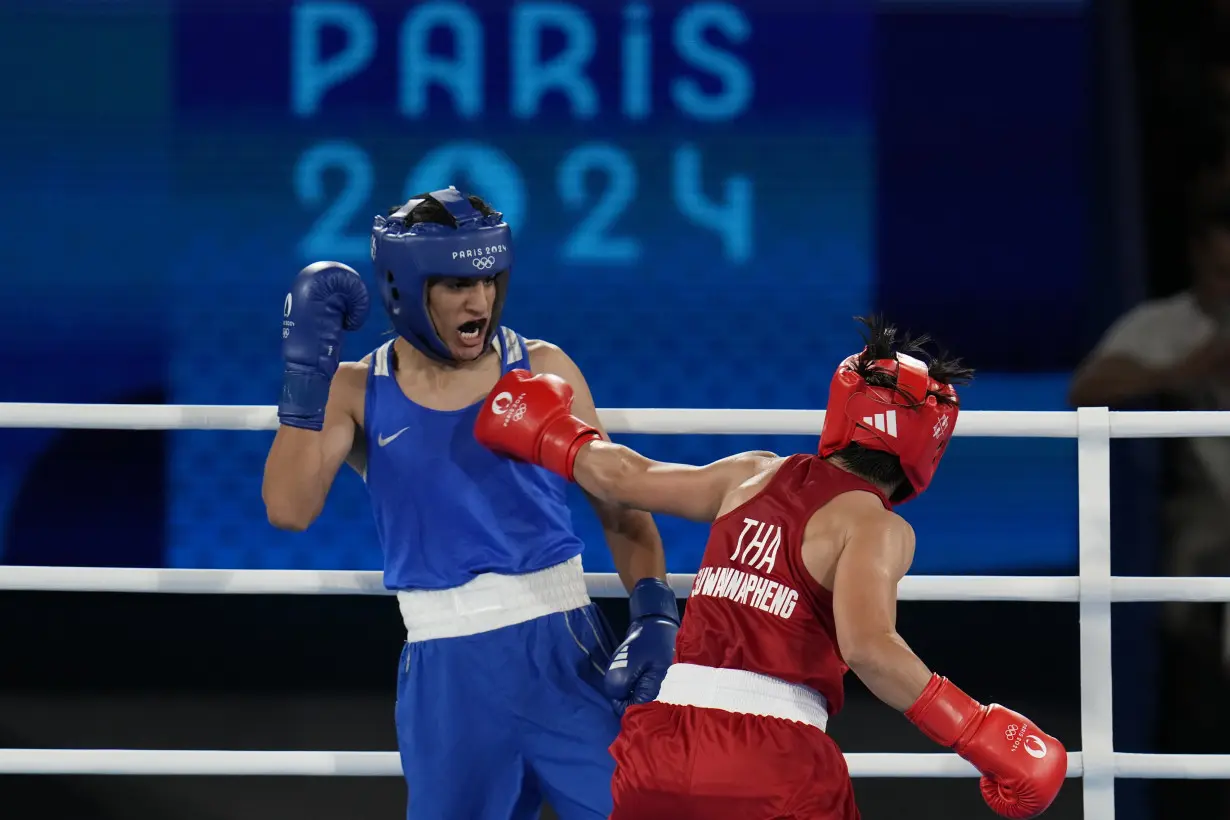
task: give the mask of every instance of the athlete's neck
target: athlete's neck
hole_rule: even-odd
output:
[[[837,455],[832,455],[825,459],[827,463],[864,481],[876,488],[886,497],[891,498],[897,489],[897,486],[889,486],[883,483],[872,480],[854,470],[848,465]]]
[[[490,356],[496,355],[491,345],[475,359],[464,361],[441,361],[428,356],[417,349],[401,336],[395,340],[392,351],[394,358],[394,372],[411,370],[445,377],[449,374],[479,369],[485,366]]]

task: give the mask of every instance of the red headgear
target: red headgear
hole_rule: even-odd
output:
[[[908,493],[893,498],[898,504],[924,491],[929,484],[954,430],[958,414],[957,396],[952,386],[931,380],[926,363],[899,352],[894,359],[874,360],[871,367],[896,375],[896,388],[870,386],[855,368],[859,355],[850,356],[839,366],[831,382],[829,398],[820,439],[819,456],[826,457],[852,444],[897,455],[909,484]],[[935,394],[949,397],[951,402],[939,403]]]

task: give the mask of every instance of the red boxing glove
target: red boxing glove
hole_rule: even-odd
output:
[[[980,783],[983,798],[990,808],[1002,816],[1013,818],[1033,818],[1050,806],[1063,784],[1067,770],[1067,751],[1057,739],[1045,733],[1021,715],[998,705],[983,706],[943,677],[934,674],[917,701],[905,712],[905,716],[932,740],[953,750],[983,773]]]
[[[541,466],[572,481],[574,461],[581,447],[589,441],[601,438],[600,431],[570,414],[574,391],[564,380],[553,374],[532,375],[526,370],[512,370],[502,377],[490,393],[479,413],[475,426],[475,437],[481,444],[498,453]]]

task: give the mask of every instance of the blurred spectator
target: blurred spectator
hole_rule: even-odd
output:
[[[1161,399],[1169,410],[1230,410],[1230,198],[1200,216],[1190,234],[1191,286],[1172,296],[1144,302],[1116,320],[1075,373],[1068,399],[1073,406],[1128,406],[1148,398]],[[1225,512],[1230,503],[1230,440],[1219,438],[1178,439],[1164,509],[1167,548],[1164,555],[1164,571],[1171,575],[1230,575],[1230,519]],[[1208,608],[1183,604],[1168,608],[1167,625],[1172,634],[1192,635],[1192,630],[1218,628],[1199,618]]]
[[[1145,301],[1116,320],[1075,372],[1069,394],[1070,405],[1122,408],[1152,400],[1169,410],[1230,410],[1230,199],[1223,195],[1212,207],[1199,211],[1187,239],[1192,284],[1172,296]],[[1225,605],[1172,603],[1163,606],[1164,645],[1159,697],[1159,751],[1173,753],[1229,753],[1230,708],[1223,694],[1230,682]],[[1197,438],[1168,440],[1168,468],[1164,485],[1162,571],[1173,576],[1230,575],[1230,438]],[[1178,786],[1168,781],[1155,784],[1155,797],[1164,811],[1178,800],[1199,801],[1205,808],[1204,817],[1230,817],[1230,783],[1204,780]]]

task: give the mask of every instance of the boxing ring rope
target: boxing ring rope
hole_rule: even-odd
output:
[[[1082,750],[1070,755],[1068,777],[1083,777],[1084,817],[1108,820],[1114,817],[1113,785],[1116,778],[1230,779],[1230,755],[1173,755],[1116,753],[1113,749],[1111,640],[1111,602],[1181,601],[1230,602],[1230,578],[1112,577],[1110,570],[1110,439],[1118,438],[1230,437],[1230,412],[1112,412],[1105,408],[1082,408],[1076,411],[1044,412],[966,411],[960,415],[955,436],[1077,438],[1079,513],[1079,569],[1076,577],[909,576],[900,583],[901,600],[1077,602],[1079,610]],[[212,750],[0,749],[0,774],[72,774],[400,776],[400,765],[395,752],[301,752]],[[386,594],[377,572],[143,569],[0,566],[0,590],[89,591],[202,594]],[[261,406],[104,405],[0,403],[0,427],[73,429],[276,430],[276,408]],[[817,435],[825,411],[770,410],[604,409],[598,413],[610,433],[691,434]],[[974,768],[953,754],[846,754],[853,777],[975,777]],[[593,597],[626,596],[615,574],[586,573],[588,589]],[[672,575],[672,588],[686,598],[693,575]]]
[[[42,591],[195,594],[378,595],[394,595],[383,587],[382,573],[373,571],[250,570],[41,567],[37,566],[0,566],[0,591]],[[1079,577],[1038,576],[906,576],[898,587],[900,601],[1078,602],[1081,598]],[[1111,577],[1111,601],[1117,603],[1168,602],[1230,603],[1230,578]],[[586,573],[587,590],[592,598],[622,598],[628,595],[616,573]],[[695,573],[670,573],[668,580],[678,597],[688,598]]]

